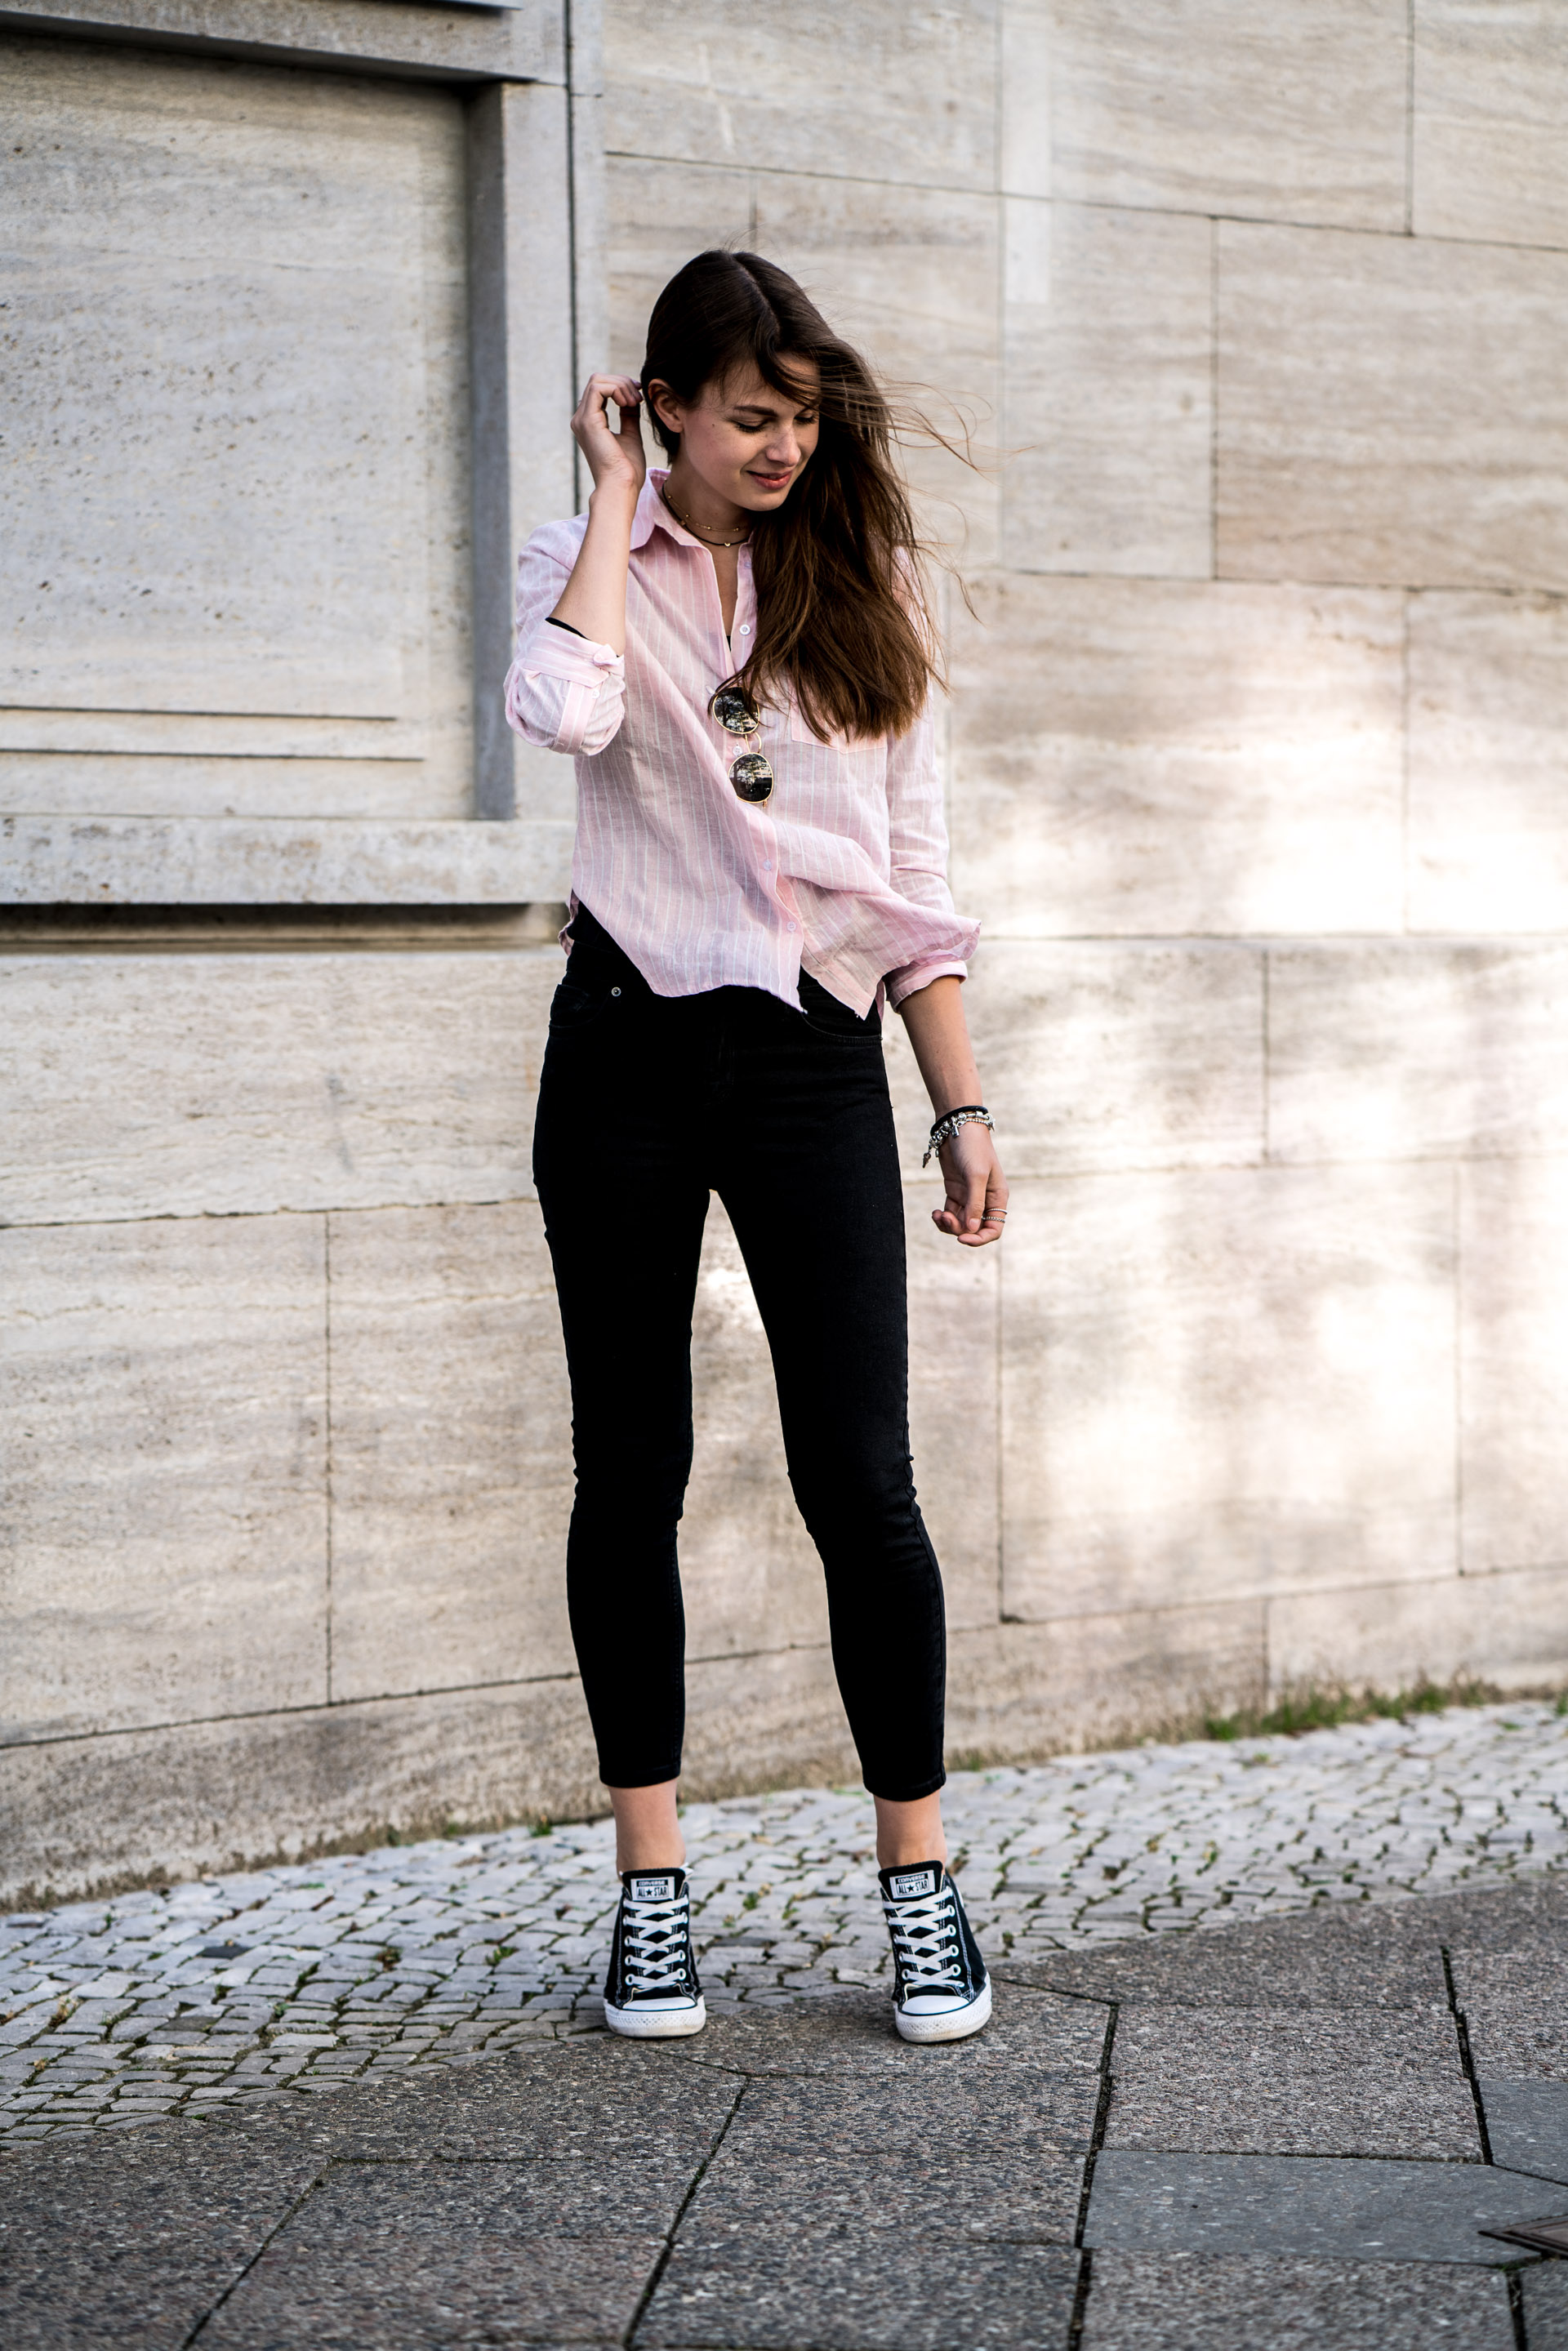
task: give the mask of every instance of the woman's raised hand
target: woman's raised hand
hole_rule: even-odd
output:
[[[624,486],[634,497],[641,492],[647,468],[638,416],[642,396],[638,386],[629,376],[597,374],[591,376],[571,419],[571,432],[588,461],[595,491],[603,486]],[[608,413],[612,402],[620,410],[621,432],[612,430]]]

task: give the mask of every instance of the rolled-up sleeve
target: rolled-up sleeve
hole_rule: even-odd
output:
[[[917,959],[885,976],[887,1001],[894,1007],[939,977],[965,977],[979,938],[979,925],[957,915],[947,880],[948,841],[936,765],[934,720],[929,705],[916,726],[889,745],[887,789],[890,820],[890,878],[894,890],[931,919],[931,944]]]
[[[624,658],[612,648],[553,625],[549,619],[565,586],[575,557],[551,542],[561,538],[560,525],[533,535],[518,561],[515,657],[505,680],[505,705],[508,724],[527,740],[543,748],[590,757],[602,751],[619,731],[625,710]]]

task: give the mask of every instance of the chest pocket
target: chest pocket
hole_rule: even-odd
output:
[[[813,733],[796,704],[791,700],[788,711],[787,723],[789,737],[791,742],[831,751],[841,756],[851,748],[849,737],[831,732],[824,741]]]

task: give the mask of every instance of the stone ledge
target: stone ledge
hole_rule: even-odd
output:
[[[227,819],[17,815],[0,818],[0,905],[490,904],[563,901],[569,894],[573,827],[567,821],[438,821],[423,824]]]
[[[29,0],[29,5],[0,7],[0,29],[127,42],[298,64],[333,65],[362,70],[418,71],[435,79],[564,79],[559,10],[548,0],[461,0],[459,15],[434,0]]]

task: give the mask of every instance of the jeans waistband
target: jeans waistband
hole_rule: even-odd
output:
[[[653,993],[633,961],[596,919],[590,909],[580,902],[570,925],[573,958],[580,952],[594,964],[614,968],[621,982],[646,998]],[[869,1034],[881,1034],[882,1019],[875,1007],[861,1020],[803,969],[799,979],[800,1004],[807,1012],[825,1013],[835,1021],[853,1022]],[[748,987],[737,991],[741,998],[777,1001],[765,990]]]

